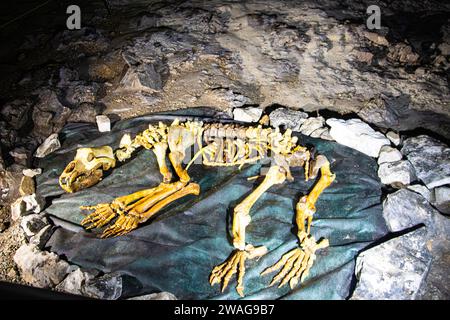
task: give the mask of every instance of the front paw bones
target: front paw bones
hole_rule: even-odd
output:
[[[247,245],[244,250],[237,250],[233,251],[227,260],[223,263],[217,266],[212,270],[209,280],[211,286],[222,283],[222,287],[221,292],[224,292],[231,278],[234,274],[238,273],[237,278],[237,283],[236,290],[241,297],[245,296],[244,295],[244,289],[243,280],[245,272],[245,263],[246,259],[251,259],[262,256],[267,253],[267,247],[261,246],[256,248],[251,245]]]
[[[303,282],[310,270],[316,258],[315,252],[320,249],[328,247],[329,243],[328,239],[322,239],[317,242],[313,236],[308,235],[304,237],[299,249],[298,247],[286,253],[282,257],[277,263],[263,271],[260,275],[265,275],[278,270],[281,268],[280,272],[274,277],[269,286],[272,286],[281,280],[281,282],[278,287],[281,288],[288,282],[292,290],[299,282]]]

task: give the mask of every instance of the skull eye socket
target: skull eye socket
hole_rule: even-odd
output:
[[[89,153],[87,157],[87,161],[89,161],[89,162],[93,160],[94,160],[94,156],[93,153]]]
[[[74,162],[70,162],[67,166],[64,171],[67,173],[68,172],[69,172],[73,171],[75,167],[75,163]]]

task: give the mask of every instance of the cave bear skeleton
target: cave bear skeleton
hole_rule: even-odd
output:
[[[235,249],[225,261],[213,268],[209,279],[210,285],[221,284],[223,292],[234,274],[237,278],[236,291],[244,297],[244,279],[246,259],[258,258],[268,252],[265,246],[254,246],[246,242],[246,228],[251,221],[250,211],[255,202],[272,186],[293,180],[290,167],[304,167],[306,180],[316,178],[320,172],[320,177],[308,194],[301,197],[295,207],[295,217],[299,246],[284,254],[277,263],[263,271],[262,275],[277,271],[270,285],[278,283],[280,287],[288,283],[292,289],[307,276],[316,258],[316,251],[329,245],[328,239],[316,240],[310,233],[316,202],[319,196],[334,180],[335,176],[330,169],[330,163],[324,155],[312,156],[309,149],[298,144],[298,140],[289,129],[283,132],[278,128],[273,128],[259,124],[245,126],[237,124],[207,123],[196,121],[182,121],[176,119],[170,124],[150,124],[148,128],[133,138],[127,133],[122,137],[119,148],[115,152],[108,146],[78,149],[74,160],[69,163],[59,178],[60,185],[67,192],[74,192],[92,186],[102,179],[103,172],[115,167],[117,160],[122,162],[130,158],[133,152],[141,147],[152,150],[156,157],[162,179],[158,186],[116,198],[110,203],[104,203],[80,208],[93,211],[82,220],[82,225],[88,229],[107,226],[103,232],[102,237],[120,236],[130,232],[146,221],[170,203],[187,195],[200,195],[200,185],[191,181],[188,170],[196,158],[201,157],[203,166],[241,166],[255,163],[270,156],[271,163],[262,182],[242,201],[234,209],[231,233]],[[184,166],[186,150],[196,144],[198,150],[189,162]],[[167,156],[178,178],[174,179],[166,162]]]

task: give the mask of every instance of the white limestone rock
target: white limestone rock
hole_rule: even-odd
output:
[[[21,217],[27,214],[26,205],[22,198],[18,198],[15,202],[12,203],[10,208],[11,216],[12,220],[15,221],[19,220]]]
[[[27,213],[32,213],[30,212],[36,213],[40,213],[42,210],[44,206],[43,200],[38,196],[36,194],[32,194],[30,195],[26,195],[21,198],[25,203],[25,209]]]
[[[378,175],[380,179],[383,184],[390,185],[397,188],[402,187],[408,185],[416,179],[413,167],[407,160],[401,160],[399,161],[382,163],[379,167],[378,171]]]
[[[330,132],[331,137],[336,141],[341,144],[357,150],[372,157],[378,157],[381,147],[385,145],[390,145],[390,141],[382,134],[374,130],[367,124],[359,119],[344,120],[340,119],[330,118],[325,122],[331,127]]]
[[[40,168],[36,168],[38,169],[25,169],[22,171],[23,175],[28,177],[32,178],[38,175],[42,174],[42,169]]]
[[[234,120],[238,121],[251,123],[254,122],[258,122],[261,117],[263,111],[261,108],[253,107],[245,107],[243,108],[234,108],[233,111],[233,116]]]
[[[100,115],[96,116],[96,121],[98,128],[99,132],[107,132],[111,131],[111,122],[109,118],[105,115]]]
[[[385,145],[380,149],[380,153],[378,159],[378,164],[380,164],[388,162],[394,162],[398,161],[402,159],[402,155],[400,151],[395,148]]]
[[[58,134],[54,133],[47,137],[47,138],[37,149],[34,156],[37,158],[43,158],[48,155],[60,148],[61,146],[60,142],[58,138]]]
[[[300,132],[305,135],[309,136],[315,131],[324,127],[325,121],[323,117],[310,117],[304,121],[300,128]]]
[[[386,134],[386,137],[396,146],[398,146],[400,144],[401,140],[400,136],[396,132],[390,131],[389,130]]]
[[[416,137],[412,137],[405,140],[401,151],[411,163],[415,170],[417,177],[424,182],[428,189],[432,189],[446,184],[450,184],[450,148],[443,143],[435,139],[425,135],[421,135]]]

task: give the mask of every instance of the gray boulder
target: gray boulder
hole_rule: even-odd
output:
[[[423,196],[427,201],[431,203],[433,200],[434,196],[432,192],[429,189],[422,185],[418,184],[412,184],[414,185],[410,185],[406,186],[407,189],[415,192]]]
[[[399,161],[382,163],[379,167],[378,171],[378,175],[382,183],[387,185],[391,185],[398,188],[405,186],[409,184],[416,179],[413,167],[407,160],[401,160]]]
[[[65,124],[71,113],[71,110],[60,103],[55,92],[49,89],[40,89],[35,93],[39,95],[39,102],[34,106],[32,114],[33,124],[33,134],[41,139],[49,136],[53,133],[59,132]]]
[[[406,189],[401,189],[387,196],[383,203],[383,216],[390,231],[393,232],[401,231],[412,227],[422,223],[428,226],[430,229],[433,228],[433,215],[438,214],[436,210],[432,207],[424,197],[417,193]]]
[[[450,149],[443,143],[435,139],[425,135],[421,135],[417,137],[412,137],[405,140],[401,151],[411,163],[415,170],[417,177],[423,181],[429,190],[433,188],[450,183]]]
[[[90,280],[94,279],[95,275],[89,272],[84,271],[78,267],[77,269],[73,271],[69,274],[67,276],[61,283],[56,286],[56,289],[64,292],[79,295],[86,295],[84,291],[85,286],[87,285]]]
[[[450,214],[450,187],[446,186],[442,186],[434,189],[434,197],[433,202],[432,204],[441,212],[446,214]]]
[[[287,129],[290,129],[294,131],[300,131],[300,127],[305,121],[308,117],[308,114],[301,111],[294,110],[283,108],[279,108],[272,111],[269,115],[270,121],[270,125],[274,127],[283,127]]]
[[[21,221],[20,224],[26,236],[31,237],[35,236],[40,230],[47,226],[48,226],[49,223],[45,215],[41,214],[29,214],[31,215],[24,216]]]
[[[120,275],[115,273],[107,274],[97,278],[98,272],[91,270],[85,270],[77,268],[67,276],[56,288],[58,290],[73,294],[85,296],[92,298],[106,300],[117,300],[122,294],[122,279]]]
[[[382,244],[364,251],[357,256],[355,271],[358,282],[351,298],[353,300],[406,300],[415,299],[418,294],[421,284],[425,278],[432,260],[432,257],[426,246],[427,234],[427,228],[423,227],[414,231],[399,237],[390,240]]]
[[[26,282],[34,286],[44,288],[52,288],[61,282],[70,270],[70,266],[67,262],[60,259],[56,254],[49,252],[41,251],[33,244],[23,244],[16,252],[14,256],[14,260],[20,272],[22,279]]]
[[[29,243],[30,243],[37,246],[40,250],[43,250],[47,242],[50,238],[53,232],[53,228],[51,225],[47,225],[41,229],[30,238]]]
[[[106,274],[98,278],[93,279],[87,282],[82,291],[84,295],[94,298],[105,300],[115,300],[119,298],[122,294],[122,278],[120,274],[113,273],[109,274]]]

